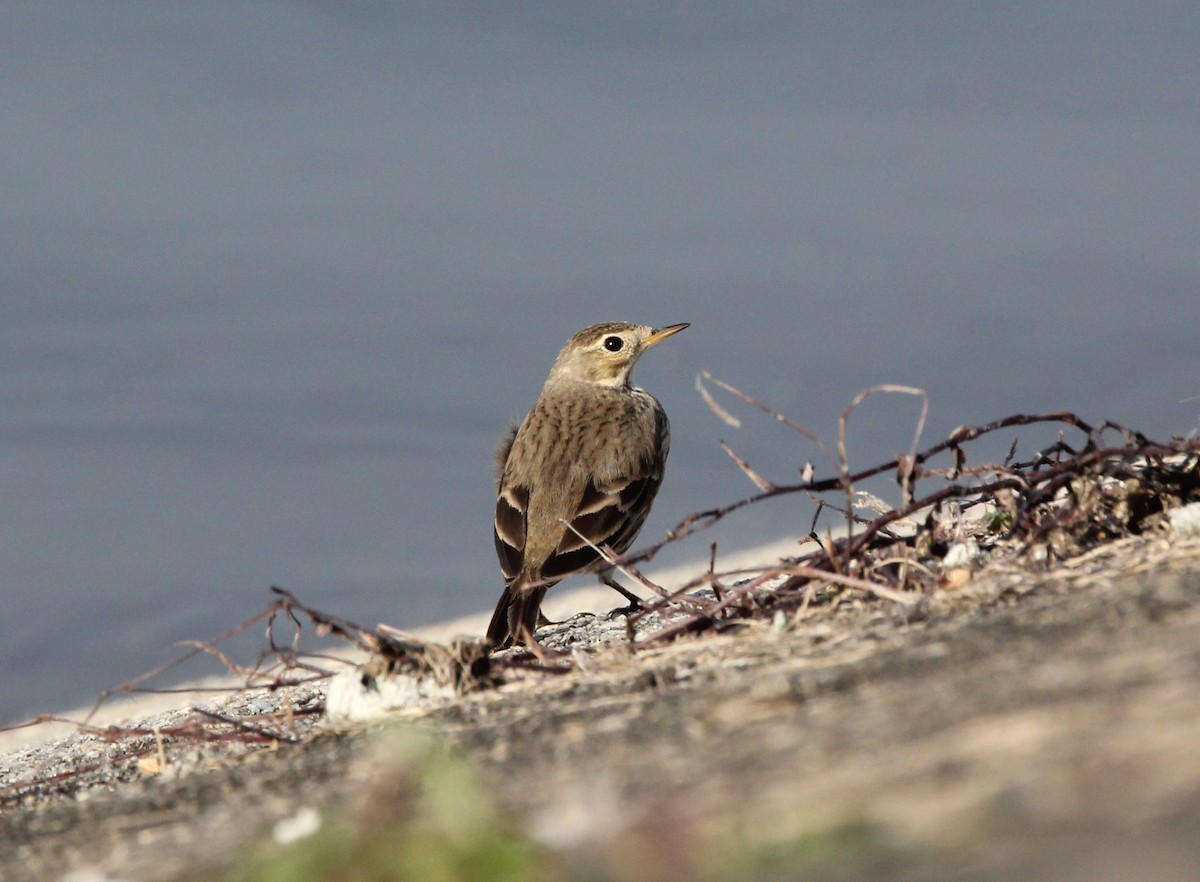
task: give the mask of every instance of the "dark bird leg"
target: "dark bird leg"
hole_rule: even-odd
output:
[[[601,583],[616,591],[629,601],[628,605],[611,610],[607,617],[611,619],[621,615],[628,615],[643,610],[644,605],[642,600],[615,580],[611,575],[605,573],[598,576]]]

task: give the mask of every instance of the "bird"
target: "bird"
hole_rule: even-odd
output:
[[[658,328],[622,322],[607,322],[589,326],[570,337],[558,354],[535,404],[518,426],[511,428],[496,452],[494,542],[505,585],[490,622],[486,638],[496,650],[518,643],[538,651],[534,632],[539,623],[542,599],[559,580],[588,568],[601,557],[600,548],[620,555],[629,548],[643,525],[661,483],[670,444],[669,422],[661,404],[649,393],[632,385],[631,374],[638,359],[647,349],[690,326],[687,322]],[[612,580],[601,579],[636,603],[637,598]]]

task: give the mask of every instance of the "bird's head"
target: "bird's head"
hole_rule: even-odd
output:
[[[656,329],[648,326],[619,322],[605,322],[583,329],[570,338],[559,353],[548,377],[547,385],[565,382],[581,382],[610,387],[628,386],[633,368],[640,355],[648,348],[688,327],[688,323],[675,324]]]

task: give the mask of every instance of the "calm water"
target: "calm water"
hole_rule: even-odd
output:
[[[553,4],[111,4],[82,0],[1,8],[0,271],[0,720],[75,704],[166,659],[173,640],[208,637],[264,607],[270,583],[360,621],[414,625],[491,606],[500,588],[490,538],[491,446],[531,402],[560,343],[579,327],[605,318],[694,325],[643,360],[637,379],[665,402],[676,432],[668,480],[643,538],[654,539],[688,511],[739,498],[753,489],[717,446],[725,438],[767,475],[786,482],[815,449],[751,412],[740,431],[717,422],[692,387],[702,368],[750,390],[832,440],[837,414],[858,389],[881,381],[923,386],[933,397],[927,440],[959,424],[1057,407],[1123,421],[1159,437],[1194,429],[1200,407],[1200,295],[1200,15],[1193,4],[1076,3],[941,5],[710,4],[703,16],[648,12],[638,3],[583,8]],[[851,449],[864,466],[908,448],[914,402],[879,399],[856,419]],[[807,530],[808,504],[788,500],[750,510],[712,535],[730,549]],[[709,534],[675,551],[676,559],[706,555]]]

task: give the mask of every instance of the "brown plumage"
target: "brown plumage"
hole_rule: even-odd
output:
[[[531,645],[545,592],[564,577],[588,568],[600,557],[592,545],[621,553],[629,548],[645,520],[661,481],[670,441],[668,420],[659,402],[648,393],[631,385],[632,368],[645,349],[689,326],[683,323],[658,329],[625,323],[602,323],[577,332],[561,349],[536,403],[519,426],[510,433],[497,451],[497,497],[494,539],[506,585],[486,634],[494,646],[501,647],[517,642]]]

